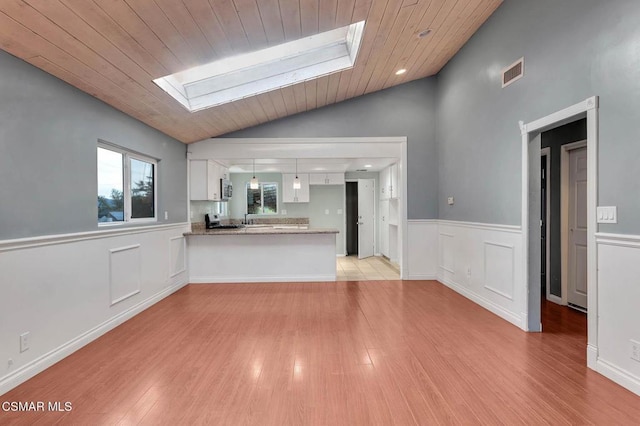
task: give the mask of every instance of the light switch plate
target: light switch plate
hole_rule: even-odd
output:
[[[338,215],[342,215],[343,214],[343,210],[342,209],[338,209],[337,212]]]
[[[597,223],[617,223],[617,206],[597,206]]]
[[[447,201],[448,205],[453,205],[454,203],[454,197],[448,197]]]

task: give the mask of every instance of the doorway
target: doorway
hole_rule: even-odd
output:
[[[586,192],[586,271],[588,336],[587,341],[587,366],[595,370],[597,361],[597,326],[598,322],[596,297],[597,293],[597,249],[595,235],[597,227],[596,215],[597,195],[596,177],[597,173],[598,137],[598,97],[593,97],[529,123],[520,122],[522,137],[522,224],[523,248],[525,263],[523,278],[526,282],[524,327],[527,331],[542,332],[541,313],[541,254],[542,256],[540,219],[541,205],[541,168],[540,157],[542,133],[582,119],[586,119],[587,147],[586,169],[587,179],[585,184]]]
[[[550,248],[549,233],[550,211],[549,201],[550,195],[550,181],[549,177],[551,157],[551,151],[550,147],[546,147],[541,150],[541,172],[540,170],[541,182],[540,188],[541,196],[541,209],[540,213],[541,217],[541,272],[540,280],[541,284],[541,297],[549,300],[550,290],[550,275],[548,269],[550,262]]]
[[[364,259],[374,256],[375,250],[375,234],[376,230],[375,217],[375,179],[357,179],[357,181],[346,181],[346,226],[347,256],[353,255],[357,255],[358,259]]]
[[[587,129],[586,117],[545,131],[541,133],[540,193],[541,209],[540,213],[541,225],[541,286],[546,288],[546,294],[542,293],[542,297],[551,302],[567,306],[568,284],[568,254],[570,230],[575,228],[568,226],[569,210],[569,200],[576,199],[568,193],[569,183],[569,153],[576,149],[586,147]],[[583,213],[580,217],[583,223],[586,219],[586,182],[582,180],[582,207],[574,211]],[[581,275],[584,279],[583,283],[586,287],[586,268]],[[583,173],[586,173],[586,163],[582,162]],[[586,259],[583,258],[582,266],[586,267]],[[586,308],[586,302],[582,308]]]
[[[353,255],[358,253],[358,183],[355,181],[347,181],[346,184],[346,255],[348,256]]]

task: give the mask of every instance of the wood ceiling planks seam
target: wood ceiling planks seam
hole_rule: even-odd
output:
[[[3,0],[0,4],[0,47],[95,97],[165,133],[187,143],[245,128],[436,74],[501,4],[501,0],[157,0]],[[367,19],[367,24],[356,65],[351,69],[191,114],[153,83],[153,79],[210,61],[274,45]],[[423,39],[417,38],[417,32],[430,27],[433,33]],[[401,76],[394,75],[397,68],[407,68],[407,73]]]

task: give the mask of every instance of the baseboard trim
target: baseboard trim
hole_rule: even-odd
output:
[[[438,280],[438,279],[437,275],[425,274],[411,274],[405,279],[410,280]]]
[[[523,323],[523,318],[516,314],[507,310],[500,306],[477,294],[451,281],[439,278],[438,281],[465,297],[474,302],[498,316],[520,328],[526,331],[526,323]]]
[[[598,359],[597,362],[596,371],[604,376],[636,394],[640,396],[640,379],[629,372],[614,365],[602,359]]]
[[[100,337],[106,333],[180,289],[189,283],[185,279],[177,284],[166,288],[126,310],[47,353],[20,368],[6,376],[0,378],[0,396],[16,387],[66,357]]]
[[[598,353],[598,349],[595,345],[588,344],[587,347],[587,366],[591,369],[597,371]]]
[[[295,277],[287,276],[279,277],[275,276],[245,277],[190,277],[189,284],[212,284],[235,283],[266,283],[289,282],[333,282],[337,279],[336,275],[312,275],[308,276],[303,276]]]
[[[561,298],[552,294],[550,294],[547,296],[547,300],[551,302],[555,303],[559,305],[563,305],[562,300]]]

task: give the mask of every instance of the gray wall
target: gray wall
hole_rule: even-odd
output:
[[[327,137],[408,136],[408,219],[424,219],[437,218],[438,159],[435,138],[435,121],[436,117],[435,98],[436,81],[432,78],[416,81],[308,112],[295,115],[223,136],[224,137]]]
[[[517,120],[529,122],[596,95],[600,98],[599,205],[618,205],[619,221],[618,225],[601,225],[599,229],[606,232],[640,233],[640,197],[627,195],[638,194],[640,187],[640,146],[637,125],[640,108],[640,8],[637,0],[542,0],[534,1],[507,0],[438,75],[438,150],[440,165],[439,217],[445,219],[520,225],[521,195],[521,138]],[[500,69],[525,56],[525,77],[505,89],[500,89]],[[446,196],[456,196],[456,205],[446,205]]]
[[[570,143],[580,141],[586,139],[586,119],[582,119],[543,133],[541,135],[541,148],[549,147],[551,160],[550,169],[548,172],[548,179],[550,179],[550,192],[548,200],[550,210],[549,237],[550,253],[549,251],[550,263],[548,266],[548,270],[551,294],[561,297],[561,184],[561,146]]]
[[[158,170],[158,223],[187,221],[187,206],[185,145],[151,128],[52,76],[0,50],[0,201],[0,239],[6,239],[97,230],[97,182],[96,145],[99,138],[159,159]],[[168,211],[169,221],[164,221],[164,211]]]
[[[345,254],[345,185],[310,185],[310,202],[308,203],[309,221],[311,227],[318,228],[335,228],[340,231],[336,236],[336,254]],[[338,210],[342,210],[342,213],[338,214]],[[328,214],[324,211],[328,209]]]

